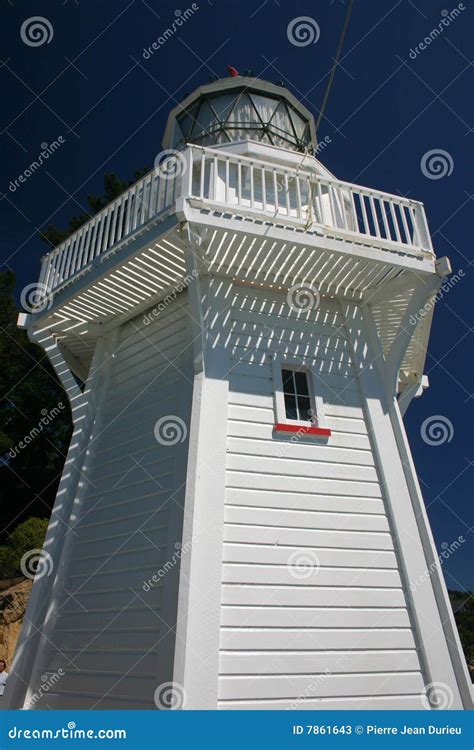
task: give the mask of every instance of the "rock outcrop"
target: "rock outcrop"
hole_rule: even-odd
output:
[[[30,594],[32,585],[32,581],[27,579],[18,579],[10,583],[11,582],[1,582],[0,587],[0,658],[5,659],[7,663],[7,671],[10,668],[18,637],[24,617]]]

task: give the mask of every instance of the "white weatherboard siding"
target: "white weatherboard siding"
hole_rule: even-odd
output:
[[[323,299],[317,309],[301,312],[291,310],[283,294],[234,286],[228,426],[219,677],[219,708],[385,708],[416,709],[422,707],[423,679],[386,506],[367,425],[355,368],[337,301]],[[319,394],[324,401],[325,425],[333,431],[329,441],[285,435],[275,437],[272,362],[272,356],[303,357],[317,377]]]
[[[177,415],[188,425],[193,372],[189,319],[186,309],[186,294],[181,296],[146,327],[140,316],[123,325],[119,332],[105,388],[89,446],[89,457],[82,468],[85,487],[69,532],[72,538],[64,576],[59,582],[52,623],[47,628],[49,646],[38,668],[33,691],[38,684],[38,675],[64,670],[65,674],[33,708],[154,708],[153,695],[158,684],[172,679],[174,640],[167,632],[176,623],[176,605],[179,568],[175,543],[180,540],[187,454],[187,441],[171,446],[161,445],[154,437],[154,425],[161,416]],[[143,591],[143,582],[151,578],[169,560],[177,562],[150,591]]]

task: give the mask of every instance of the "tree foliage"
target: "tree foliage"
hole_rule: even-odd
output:
[[[48,525],[48,520],[32,517],[17,526],[12,533],[8,535],[6,544],[0,547],[0,579],[12,578],[21,574],[21,560],[24,554],[32,550],[38,549],[42,548]]]
[[[45,353],[39,346],[29,341],[27,333],[17,327],[18,310],[14,298],[15,276],[11,271],[0,272],[0,360],[2,364],[0,372],[0,529],[4,529],[0,539],[10,531],[13,523],[24,520],[32,515],[49,518],[71,433],[71,416],[67,397],[53,370]],[[54,410],[55,415],[45,427],[42,423],[45,414],[49,414]]]
[[[132,180],[128,181],[123,181],[115,173],[109,173],[104,176],[104,191],[102,195],[91,195],[87,196],[87,202],[91,211],[72,217],[69,221],[68,227],[63,229],[50,224],[40,232],[40,239],[54,248],[101,210],[106,207],[109,203],[123,193],[129,187],[148,172],[150,168],[144,168],[135,172]]]

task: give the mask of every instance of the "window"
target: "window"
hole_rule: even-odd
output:
[[[311,367],[301,358],[284,358],[273,355],[272,361],[274,392],[275,421],[274,428],[275,434],[298,433],[298,438],[315,436],[319,438],[328,438],[331,434],[331,430],[326,427],[323,400],[320,392],[320,386],[313,377]]]
[[[305,370],[289,369],[282,367],[282,376],[283,390],[285,409],[285,415],[287,419],[312,422],[314,411],[311,406],[311,401],[308,378],[308,374]]]

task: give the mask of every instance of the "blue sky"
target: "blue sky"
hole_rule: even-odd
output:
[[[104,172],[115,172],[128,180],[136,169],[151,165],[159,151],[168,110],[212,74],[223,77],[228,64],[274,82],[280,80],[316,115],[320,105],[347,8],[341,0],[302,1],[270,0],[199,0],[197,9],[175,34],[147,60],[142,54],[190,4],[152,0],[42,0],[38,2],[6,0],[2,8],[1,125],[2,160],[0,181],[1,259],[18,274],[18,289],[38,278],[39,259],[47,247],[37,238],[37,229],[49,223],[65,224],[70,216],[83,212],[87,194],[101,192]],[[472,241],[469,223],[472,216],[472,76],[469,59],[469,43],[473,28],[473,3],[447,3],[443,0],[355,0],[346,41],[319,137],[330,141],[319,158],[338,178],[424,201],[437,255],[448,255],[455,271],[462,269],[465,275],[437,305],[427,361],[430,389],[410,406],[406,425],[438,549],[461,536],[467,541],[443,565],[450,588],[474,588],[472,545],[472,315]],[[308,16],[320,28],[317,43],[296,47],[287,37],[288,24],[299,16]],[[8,187],[47,144],[61,136],[64,142],[44,166],[14,192]],[[50,22],[49,43],[32,47],[21,40],[21,25],[28,18],[40,14]],[[423,421],[438,414],[453,425],[451,441],[429,446],[420,436]],[[425,176],[420,165],[425,153],[442,150],[450,174]],[[433,29],[443,29],[424,44]]]

